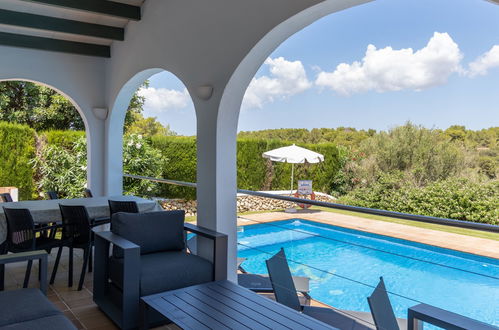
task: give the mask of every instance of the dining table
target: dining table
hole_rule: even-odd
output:
[[[31,200],[14,202],[0,203],[0,244],[6,240],[7,232],[7,225],[3,207],[8,208],[18,208],[29,209],[32,215],[35,224],[44,224],[62,222],[61,212],[60,214],[59,204],[66,205],[79,205],[86,206],[90,219],[108,217],[110,216],[108,200],[125,201],[136,201],[140,213],[147,212],[158,211],[163,210],[157,201],[129,195],[121,195],[119,196],[109,196],[85,198],[44,200]]]

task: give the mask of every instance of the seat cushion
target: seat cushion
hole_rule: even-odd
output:
[[[23,289],[0,292],[0,304],[1,308],[0,317],[0,326],[3,326],[15,323],[56,315],[61,315],[61,313],[46,297],[40,290],[31,288],[29,289]]]
[[[212,263],[198,256],[181,251],[170,251],[151,254],[142,255],[140,259],[141,264],[140,275],[140,295],[144,296],[203,283],[208,282],[213,280],[213,267]],[[110,262],[109,274],[111,279],[119,288],[123,289],[123,259],[111,257]]]
[[[72,323],[69,319],[62,315],[53,315],[55,316],[50,316],[32,320],[24,322],[16,323],[0,327],[0,329],[5,330],[48,330],[46,329],[55,330],[75,330],[77,329]]]
[[[185,249],[184,230],[185,211],[157,211],[157,212],[139,213],[119,213],[113,214],[111,222],[112,232],[140,246],[141,250],[141,254],[153,253],[163,251],[179,251]],[[114,257],[122,257],[117,248]]]

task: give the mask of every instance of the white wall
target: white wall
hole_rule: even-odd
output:
[[[88,157],[87,176],[89,186],[97,196],[104,193],[104,188],[104,121],[100,120],[94,116],[92,109],[96,107],[106,107],[106,103],[104,90],[105,86],[104,82],[105,78],[104,70],[106,59],[52,52],[0,46],[0,80],[26,80],[44,84],[58,91],[70,99],[81,115],[87,129]]]

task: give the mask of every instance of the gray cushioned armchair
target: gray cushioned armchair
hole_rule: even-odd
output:
[[[161,211],[137,214],[129,213],[117,213],[112,216],[112,232],[95,232],[94,301],[121,329],[135,328],[138,324],[140,297],[211,281],[226,279],[227,269],[227,236],[213,231],[184,222],[184,211]],[[210,257],[206,258],[188,252],[185,243],[186,232],[191,232],[212,241],[213,250],[204,252]],[[149,315],[152,322],[162,322],[158,315]]]

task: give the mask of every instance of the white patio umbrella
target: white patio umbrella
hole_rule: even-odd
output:
[[[271,160],[271,161],[291,163],[292,164],[291,185],[291,191],[293,190],[294,176],[294,164],[309,163],[318,163],[324,161],[324,157],[323,155],[307,149],[294,145],[279,148],[265,152],[262,155],[263,157]]]

